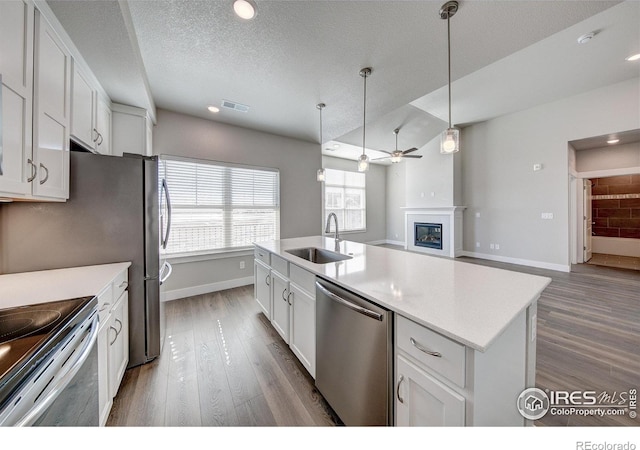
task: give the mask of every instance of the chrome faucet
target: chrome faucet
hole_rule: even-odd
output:
[[[332,217],[334,218],[335,224],[335,237],[334,235],[336,251],[339,251],[339,244],[340,240],[338,226],[338,222],[336,214],[332,212],[328,215],[325,228],[325,233],[329,233],[330,231],[330,222]]]

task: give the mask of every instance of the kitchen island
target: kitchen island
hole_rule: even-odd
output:
[[[282,261],[341,287],[395,313],[394,332],[394,381],[392,387],[395,397],[393,416],[395,425],[429,424],[450,425],[524,425],[528,423],[516,408],[519,393],[526,388],[535,386],[535,344],[537,299],[552,280],[548,278],[481,266],[454,260],[341,240],[337,247],[333,238],[312,236],[256,243],[256,262],[266,253],[276,258],[262,258],[261,266],[273,261],[282,266]],[[338,253],[350,258],[339,261],[318,264],[293,254],[288,251],[310,247]],[[425,346],[443,354],[435,358],[424,352]]]

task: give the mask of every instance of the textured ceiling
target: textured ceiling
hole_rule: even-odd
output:
[[[398,139],[400,149],[423,145],[445,127],[447,74],[446,23],[437,15],[443,1],[258,1],[258,14],[254,20],[242,21],[233,14],[230,1],[110,1],[48,0],[52,8],[100,80],[109,94],[126,90],[126,84],[140,76],[140,59],[155,103],[158,107],[235,125],[314,142],[319,142],[319,113],[314,105],[324,101],[323,123],[325,143],[339,141],[352,150],[362,144],[363,80],[358,73],[362,67],[374,68],[367,82],[367,148],[389,150],[395,147],[394,127],[403,127]],[[461,1],[458,13],[451,20],[452,50],[452,76],[454,81],[454,123],[470,123],[638,75],[638,65],[617,70],[598,62],[603,56],[608,64],[633,47],[639,48],[637,18],[640,2],[598,1]],[[585,47],[593,54],[574,54],[575,38],[593,26],[601,33]],[[247,114],[224,109],[214,116],[205,109],[210,104],[219,105],[225,99],[250,106]],[[111,44],[122,47],[128,37],[131,49],[112,49]],[[625,31],[617,32],[618,22],[623,22]],[[336,150],[332,155],[353,157]],[[107,25],[91,26],[102,19]],[[583,28],[580,23],[591,18]]]

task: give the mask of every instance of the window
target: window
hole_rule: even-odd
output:
[[[216,163],[196,162],[187,160],[165,159],[161,161],[159,182],[164,174],[170,192],[172,211],[170,238],[165,253],[174,254],[202,253],[245,248],[251,246],[252,242],[279,239],[279,173],[275,170],[227,165]]]
[[[328,215],[332,212],[336,214],[338,221],[339,231],[365,231],[366,227],[366,203],[365,192],[366,188],[365,173],[351,172],[332,169],[325,169],[324,196],[325,222]],[[335,231],[333,220],[331,223],[331,232]]]

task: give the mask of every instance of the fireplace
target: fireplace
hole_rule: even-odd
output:
[[[436,223],[425,223],[415,222],[414,243],[415,246],[441,250],[443,249],[442,230],[442,224]]]

